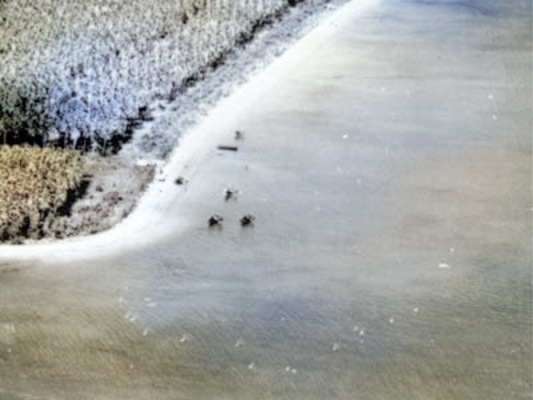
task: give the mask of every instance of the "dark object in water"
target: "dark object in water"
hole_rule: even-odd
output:
[[[220,150],[233,151],[238,151],[238,147],[236,146],[232,146],[220,145],[217,147],[219,151]]]
[[[217,214],[212,215],[208,221],[210,227],[217,226],[219,226],[223,220],[223,217]]]
[[[254,223],[255,217],[250,214],[246,214],[241,218],[240,222],[243,227],[251,225]]]
[[[227,201],[233,198],[234,199],[236,200],[236,197],[238,193],[238,191],[234,189],[229,189],[229,188],[225,190],[225,201]]]
[[[235,140],[243,140],[244,138],[244,132],[240,131],[236,131],[235,134]]]
[[[186,182],[185,178],[184,178],[180,176],[181,177],[179,177],[175,180],[175,184],[180,185],[182,185],[186,183]]]

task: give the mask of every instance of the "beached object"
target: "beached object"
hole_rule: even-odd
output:
[[[223,220],[223,217],[217,214],[215,214],[209,218],[208,223],[210,227],[217,226],[219,226]]]
[[[291,7],[295,7],[298,3],[302,2],[304,0],[288,0],[288,2]]]
[[[186,182],[185,178],[184,178],[180,176],[181,177],[179,177],[175,180],[175,184],[180,185],[182,185],[186,183]]]
[[[219,145],[217,148],[219,149],[217,150],[232,151],[238,151],[238,147],[236,146]]]
[[[248,226],[253,224],[255,220],[255,218],[254,216],[250,214],[246,214],[241,218],[240,222],[242,227]]]

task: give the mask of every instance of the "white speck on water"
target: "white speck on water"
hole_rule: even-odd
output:
[[[389,321],[389,322],[391,325],[394,324],[395,321],[394,318],[390,318]]]
[[[253,370],[255,369],[255,365],[253,362],[249,364],[248,367],[249,370]]]
[[[286,372],[290,372],[291,371],[291,367],[290,366],[286,366],[285,370]]]
[[[147,306],[153,308],[151,307],[155,307],[157,303],[153,302],[151,302],[147,304]]]
[[[488,97],[489,100],[493,100],[494,98],[493,94],[489,94]]]
[[[144,300],[146,302],[148,302],[152,299],[149,297],[145,297]]]
[[[189,338],[185,333],[181,338],[179,342],[182,343],[184,343],[189,340]]]
[[[123,297],[118,297],[118,301],[119,303],[123,303],[124,301]]]
[[[348,134],[344,134],[342,137],[344,139],[346,139],[350,136]]]
[[[144,329],[143,333],[141,334],[144,336],[146,336],[148,334],[149,330],[148,329]]]
[[[450,268],[449,264],[445,263],[439,263],[438,268],[448,269]]]
[[[356,325],[353,327],[353,331],[356,332],[358,332],[360,328],[358,328],[360,327]]]
[[[492,120],[495,121],[498,119],[498,116],[495,114],[492,115]]]
[[[239,347],[243,346],[244,343],[243,340],[239,339],[235,344],[234,346],[235,348],[239,348]]]
[[[337,351],[340,349],[340,344],[338,343],[334,343],[332,347],[332,351],[336,352]]]
[[[364,329],[362,329],[359,331],[359,335],[361,336],[364,336],[365,332]]]
[[[291,368],[291,373],[296,374],[297,374],[297,370],[293,368],[292,370]]]
[[[362,181],[362,179],[361,178],[357,178],[356,180],[356,184],[359,185],[361,185]]]
[[[8,348],[7,351],[9,353],[11,353],[12,349],[11,351],[11,348]]]
[[[412,310],[416,313],[420,312],[419,311],[419,308],[417,307],[416,307]]]
[[[134,368],[133,364],[131,363],[130,362],[129,368],[132,369]]]

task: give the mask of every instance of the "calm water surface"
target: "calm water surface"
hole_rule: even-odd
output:
[[[216,160],[207,163],[194,175],[202,197],[180,202],[195,221],[192,228],[118,258],[92,260],[69,265],[41,265],[33,269],[22,263],[0,270],[0,399],[97,398],[157,398],[530,399],[532,391],[531,203],[531,6],[530,2],[397,0],[385,1],[343,29],[304,66],[298,66],[288,84],[274,89],[260,105],[245,107],[235,126],[248,133],[237,155],[219,155],[228,159],[222,172]],[[222,229],[207,229],[205,219],[215,210],[226,217]],[[237,220],[248,211],[256,216],[255,227],[241,229]],[[224,202],[222,192],[229,185],[241,190],[237,200]]]

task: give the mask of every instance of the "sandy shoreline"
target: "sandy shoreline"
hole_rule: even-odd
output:
[[[80,189],[81,196],[70,209],[68,215],[58,216],[47,230],[44,237],[38,240],[16,237],[2,245],[14,244],[18,245],[45,244],[68,238],[80,237],[97,234],[110,229],[130,214],[144,193],[147,185],[153,181],[156,171],[161,175],[163,165],[168,162],[168,154],[176,145],[176,138],[196,124],[226,93],[230,93],[252,75],[261,70],[281,52],[340,5],[326,4],[310,4],[306,3],[294,9],[290,9],[279,24],[260,30],[254,39],[243,48],[236,49],[228,55],[226,62],[185,91],[177,100],[172,102],[158,101],[151,104],[147,112],[150,116],[139,125],[132,138],[117,155],[103,157],[96,154],[84,154],[85,176]]]
[[[230,182],[215,182],[221,178],[214,174],[209,178],[212,182],[195,182],[196,172],[207,159],[218,160],[220,170],[224,170],[224,166],[232,155],[216,149],[220,145],[228,144],[246,147],[253,136],[245,132],[244,140],[236,144],[235,131],[242,130],[237,121],[243,112],[243,106],[248,107],[277,85],[277,81],[289,78],[297,71],[296,67],[308,57],[345,23],[377,2],[376,0],[352,2],[335,12],[263,71],[255,74],[248,83],[240,87],[230,96],[221,100],[209,114],[201,118],[199,122],[184,134],[164,165],[159,162],[152,182],[145,188],[151,176],[150,162],[137,179],[132,179],[134,170],[141,167],[121,165],[119,157],[117,161],[103,160],[96,164],[108,172],[100,176],[113,191],[120,181],[130,179],[130,184],[124,189],[130,193],[122,207],[114,207],[111,203],[107,208],[107,212],[113,211],[115,217],[104,219],[95,225],[95,230],[103,230],[116,223],[113,228],[91,236],[68,237],[60,241],[46,240],[20,245],[1,245],[0,260],[47,260],[45,263],[99,257],[116,254],[154,242],[179,226],[185,228],[190,223],[187,212],[169,216],[166,204],[186,201],[190,197],[201,196],[200,189],[213,184],[221,184],[221,198],[223,198],[223,188],[231,186]],[[241,149],[230,162],[236,162],[245,174],[249,166]],[[115,223],[134,208],[135,194],[142,194],[137,206],[125,220]],[[93,189],[103,184],[97,181],[92,185],[91,196],[101,191]],[[177,186],[175,182],[178,177],[185,178],[186,184]],[[210,213],[198,217],[207,224]],[[107,189],[102,196],[110,193]],[[77,207],[86,206],[82,202]],[[214,205],[213,214],[218,209]]]

